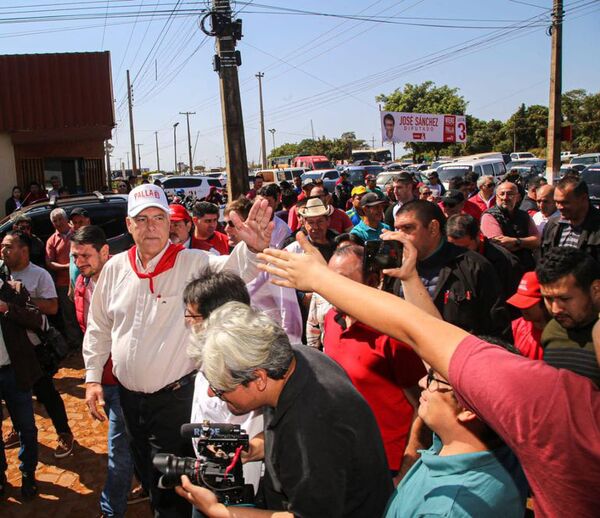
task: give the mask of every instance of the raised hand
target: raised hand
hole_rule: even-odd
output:
[[[318,250],[311,244],[303,233],[299,232],[296,238],[305,253],[303,254],[291,253],[287,251],[268,248],[257,257],[268,264],[259,264],[258,268],[275,276],[271,281],[276,285],[294,288],[303,291],[315,291],[319,276],[329,272],[326,262]]]
[[[401,232],[390,231],[384,230],[380,238],[385,241],[392,240],[400,242],[403,246],[402,263],[399,268],[385,269],[381,272],[388,276],[397,278],[401,280],[407,280],[415,276],[418,276],[416,266],[418,255],[418,251],[412,242]]]
[[[243,240],[252,252],[257,253],[263,250],[269,246],[274,224],[271,220],[272,210],[265,198],[254,203],[245,221],[234,211],[230,212],[230,217],[234,225],[241,240]]]

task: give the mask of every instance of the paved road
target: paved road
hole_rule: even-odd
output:
[[[53,453],[56,446],[56,436],[53,426],[42,406],[34,402],[39,445],[39,462],[37,472],[39,495],[29,502],[22,502],[20,494],[21,475],[18,467],[17,448],[7,451],[8,470],[7,475],[9,485],[5,499],[0,502],[0,517],[5,518],[13,517],[24,518],[93,518],[100,514],[99,503],[99,495],[105,479],[108,424],[93,420],[89,415],[84,402],[85,389],[83,384],[84,372],[82,359],[78,357],[67,360],[55,378],[56,385],[65,402],[70,425],[74,434],[76,442],[72,455],[62,459],[55,459]],[[150,518],[152,514],[147,501],[129,507],[126,518]],[[5,434],[11,425],[5,408],[3,414],[2,430]]]

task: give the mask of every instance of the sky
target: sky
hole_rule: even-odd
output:
[[[301,0],[251,0],[231,3],[243,23],[243,37],[237,48],[243,57],[239,73],[248,161],[260,161],[258,72],[264,72],[263,91],[267,148],[316,136],[334,138],[349,130],[378,147],[380,136],[377,95],[429,80],[437,85],[455,86],[468,102],[467,113],[481,119],[507,119],[521,103],[548,105],[551,39],[548,35],[552,0]],[[200,31],[198,10],[206,8],[211,2],[186,0],[56,0],[0,0],[0,54],[110,51],[117,127],[113,130],[111,167],[126,161],[130,147],[126,92],[126,72],[129,68],[133,82],[136,143],[140,145],[142,168],[156,169],[155,131],[158,136],[160,161],[162,170],[174,170],[174,125],[177,121],[177,159],[188,163],[186,117],[178,113],[189,111],[194,165],[224,166],[223,135],[218,76],[213,70],[214,40]],[[600,0],[566,0],[563,28],[563,91],[579,88],[595,93],[600,91],[600,59],[597,52],[597,38],[600,33]],[[179,16],[167,17],[177,4]]]

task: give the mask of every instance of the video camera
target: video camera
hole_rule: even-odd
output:
[[[226,505],[252,503],[254,493],[252,484],[245,484],[241,459],[241,450],[247,450],[249,441],[247,433],[238,425],[223,423],[212,423],[205,421],[201,423],[190,423],[182,425],[180,434],[184,438],[197,439],[199,458],[180,457],[170,454],[158,454],[153,457],[153,465],[162,473],[159,483],[159,487],[170,488],[180,484],[181,475],[187,475],[193,484],[205,487],[215,492],[220,502]]]

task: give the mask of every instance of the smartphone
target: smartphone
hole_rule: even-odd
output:
[[[365,273],[370,273],[374,272],[378,273],[385,269],[399,268],[402,263],[402,258],[403,248],[402,244],[394,240],[385,241],[379,240],[367,240],[365,244],[364,269]]]

